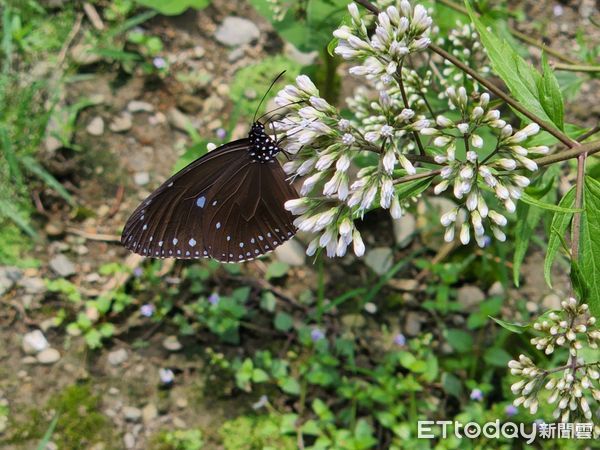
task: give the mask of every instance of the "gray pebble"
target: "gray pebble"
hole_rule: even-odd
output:
[[[260,32],[257,26],[250,20],[244,18],[231,16],[226,18],[217,29],[215,33],[215,39],[220,43],[227,46],[233,47],[251,43],[259,38]]]
[[[58,254],[51,259],[49,263],[50,268],[58,275],[62,277],[67,277],[75,274],[76,270],[75,264],[70,260],[63,254]]]

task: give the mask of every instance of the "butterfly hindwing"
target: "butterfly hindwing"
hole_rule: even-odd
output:
[[[212,257],[225,262],[239,262],[255,258],[271,251],[293,236],[296,231],[293,221],[293,217],[283,206],[287,200],[299,197],[294,188],[285,181],[285,174],[277,160],[270,163],[253,163],[244,170],[243,176],[248,178],[243,182],[235,183],[231,182],[241,175],[230,168],[223,175],[224,179],[215,184],[210,194],[216,207],[208,209],[203,219],[203,233],[206,239],[205,243]]]

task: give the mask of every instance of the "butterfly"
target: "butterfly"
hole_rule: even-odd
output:
[[[286,175],[276,157],[282,150],[280,142],[267,134],[264,123],[254,118],[248,137],[225,144],[197,159],[167,180],[138,206],[126,223],[121,238],[121,243],[131,251],[147,257],[189,259],[209,257],[227,263],[247,261],[270,252],[294,236],[297,230],[293,222],[293,215],[284,208],[285,202],[300,197],[294,187],[286,181]],[[261,101],[260,105],[283,71],[273,82]]]

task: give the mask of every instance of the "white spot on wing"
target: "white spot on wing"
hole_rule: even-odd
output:
[[[195,238],[194,240],[192,237],[189,241],[189,245],[192,247],[194,247],[196,244]]]
[[[200,196],[196,201],[196,205],[201,208],[203,208],[205,204],[206,200],[205,196]]]

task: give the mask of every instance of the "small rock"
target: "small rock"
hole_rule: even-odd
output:
[[[178,417],[173,417],[172,422],[173,426],[176,428],[183,429],[187,428],[187,426],[186,422],[182,419]]]
[[[260,32],[257,26],[250,20],[244,18],[231,16],[226,18],[217,29],[215,33],[215,39],[220,43],[224,45],[233,47],[251,43],[253,41],[258,39],[260,35]]]
[[[305,262],[306,256],[304,248],[296,239],[292,239],[280,246],[275,249],[275,254],[278,260],[287,264],[291,266],[302,266]]]
[[[108,394],[111,395],[116,396],[120,394],[120,390],[118,388],[114,387],[110,387],[108,390]]]
[[[372,269],[377,275],[382,275],[388,271],[392,266],[393,262],[392,249],[385,247],[379,247],[368,250],[364,259],[366,265]]]
[[[49,347],[49,343],[44,335],[41,330],[37,329],[27,333],[23,337],[22,344],[22,348],[25,353],[31,355],[35,355]]]
[[[497,281],[492,284],[488,290],[488,296],[504,297],[506,296],[506,292],[504,288],[504,287],[500,281]]]
[[[252,89],[246,89],[244,92],[244,97],[250,100],[253,100],[257,98],[257,94],[256,90]]]
[[[413,311],[409,311],[405,318],[404,325],[403,329],[405,334],[412,337],[420,335],[421,329],[421,315],[418,313]]]
[[[132,113],[141,112],[153,112],[155,107],[151,104],[147,102],[137,100],[133,100],[129,102],[127,106],[127,110]]]
[[[393,226],[394,236],[396,244],[403,248],[409,245],[415,233],[416,229],[416,220],[414,216],[410,213],[406,213],[399,219],[393,220]]]
[[[547,310],[553,310],[560,309],[561,307],[561,297],[555,293],[551,293],[547,295],[542,299],[542,306]]]
[[[104,133],[105,125],[103,118],[99,116],[96,116],[89,122],[86,128],[87,133],[93,136],[99,136],[103,134]]]
[[[360,314],[347,314],[342,316],[340,320],[342,324],[345,328],[363,328],[366,324],[366,319]]]
[[[228,62],[232,63],[237,61],[244,57],[245,53],[245,49],[242,47],[237,47],[230,51],[228,55]]]
[[[118,366],[122,364],[127,361],[128,357],[128,353],[125,349],[121,348],[122,349],[115,350],[108,353],[107,359],[109,363],[113,366]]]
[[[137,185],[142,186],[143,186],[149,183],[150,179],[150,174],[147,172],[136,172],[134,175],[134,181]]]
[[[87,65],[94,64],[101,61],[102,57],[95,51],[95,47],[91,44],[87,43],[80,43],[73,46],[71,50],[71,55],[74,61],[79,65]]]
[[[57,237],[62,236],[65,232],[65,228],[62,224],[55,221],[54,221],[47,223],[46,226],[45,225],[44,230],[49,237]]]
[[[203,112],[204,116],[213,114],[222,110],[225,105],[223,99],[219,96],[211,95],[204,101],[203,108]]]
[[[61,355],[60,355],[59,351],[51,347],[44,350],[37,354],[37,359],[39,363],[48,365],[53,364],[60,360]]]
[[[412,292],[418,290],[419,282],[415,279],[390,279],[387,284],[391,287],[398,290]]]
[[[163,347],[169,351],[175,352],[180,350],[182,349],[182,345],[178,340],[176,336],[172,335],[171,336],[167,336],[163,341],[162,343]]]
[[[125,406],[123,409],[123,414],[126,420],[130,422],[137,422],[141,420],[142,416],[142,412],[139,408],[130,406]]]
[[[457,292],[457,300],[463,307],[467,311],[472,311],[485,299],[485,295],[481,289],[476,286],[464,286],[459,288]]]
[[[21,363],[25,365],[30,365],[35,364],[38,362],[35,356],[27,356],[21,359]]]
[[[301,66],[308,66],[314,64],[318,57],[318,51],[302,52],[296,48],[292,43],[286,42],[284,46],[284,54],[293,61],[297,61]]]
[[[188,402],[186,398],[180,397],[176,399],[175,402],[176,407],[180,409],[184,409],[188,406]]]
[[[129,432],[124,435],[123,440],[126,449],[132,449],[136,446],[135,438],[132,433],[129,433]]]
[[[131,114],[127,112],[124,112],[114,118],[109,127],[112,132],[118,133],[128,131],[132,126],[132,118]]]
[[[186,113],[195,114],[202,110],[204,103],[202,99],[195,95],[182,94],[177,101],[177,105]]]
[[[0,269],[0,295],[2,295],[13,287],[16,282],[20,280],[22,276],[22,272],[19,268],[10,266],[2,266]]]
[[[147,424],[154,420],[158,415],[158,410],[155,404],[151,403],[148,403],[142,410],[142,415],[143,421],[146,425]]]
[[[176,108],[171,108],[167,113],[167,119],[170,125],[176,129],[182,131],[187,132],[187,128],[191,122],[190,118],[185,114]]]
[[[50,268],[58,275],[62,277],[68,277],[76,273],[76,268],[73,262],[67,258],[64,254],[58,254],[51,259],[49,263]]]

